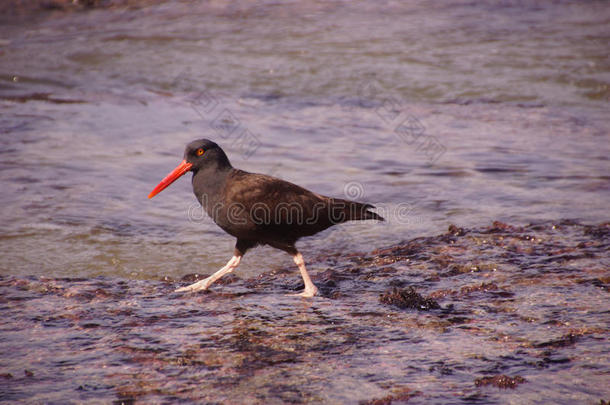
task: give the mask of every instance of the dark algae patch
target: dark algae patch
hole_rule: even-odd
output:
[[[368,253],[322,253],[310,259],[312,276],[323,294],[311,300],[286,296],[300,288],[300,276],[292,267],[267,269],[249,279],[238,273],[202,294],[176,294],[172,274],[159,274],[157,280],[11,277],[0,276],[0,403],[63,403],[67,402],[136,403],[237,403],[260,404],[306,403],[385,404],[416,403],[534,403],[544,397],[550,404],[597,403],[610,396],[607,379],[610,370],[608,316],[608,224],[582,225],[571,220],[517,226],[498,222],[477,230],[451,226],[446,234],[412,239]]]
[[[526,382],[526,379],[520,376],[511,377],[504,375],[497,375],[495,376],[491,376],[478,378],[474,381],[476,386],[483,386],[492,385],[504,389],[513,389],[518,385]]]
[[[415,309],[423,311],[427,311],[431,309],[440,309],[440,305],[434,300],[429,298],[425,298],[421,295],[417,293],[413,287],[409,287],[405,289],[394,288],[389,292],[384,293],[380,297],[380,302],[384,304],[395,306],[402,309]]]

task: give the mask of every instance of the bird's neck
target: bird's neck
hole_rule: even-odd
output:
[[[222,204],[222,200],[226,183],[229,175],[234,170],[230,164],[228,165],[213,165],[197,170],[193,175],[192,180],[193,190],[198,200],[204,209],[209,213],[214,209],[213,207],[219,204]]]

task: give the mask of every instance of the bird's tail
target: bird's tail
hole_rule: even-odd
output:
[[[383,217],[374,212],[369,210],[375,208],[373,205],[365,203],[361,203],[353,201],[340,199],[334,199],[333,204],[336,207],[342,207],[344,210],[344,215],[345,221],[356,220],[369,220],[369,219],[382,221],[386,220]]]

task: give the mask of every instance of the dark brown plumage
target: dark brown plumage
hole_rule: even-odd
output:
[[[192,285],[177,290],[180,291],[197,291],[206,289],[219,278],[235,269],[248,249],[258,245],[269,245],[291,254],[300,271],[305,283],[305,291],[299,295],[308,297],[316,295],[317,289],[310,279],[301,256],[294,245],[299,238],[313,235],[334,225],[348,221],[372,219],[383,220],[383,218],[371,211],[372,205],[341,199],[328,197],[312,192],[292,183],[266,175],[250,173],[233,168],[223,150],[215,142],[204,139],[191,142],[186,148],[183,162],[154,189],[148,197],[151,198],[188,171],[193,171],[192,183],[195,195],[210,217],[227,233],[237,238],[234,255],[227,265],[211,276]]]

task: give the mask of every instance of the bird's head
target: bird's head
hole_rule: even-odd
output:
[[[148,196],[148,198],[152,198],[180,177],[190,171],[197,172],[208,167],[214,170],[220,170],[232,167],[224,151],[215,143],[207,139],[199,139],[188,144],[185,149],[183,161],[156,186]]]

